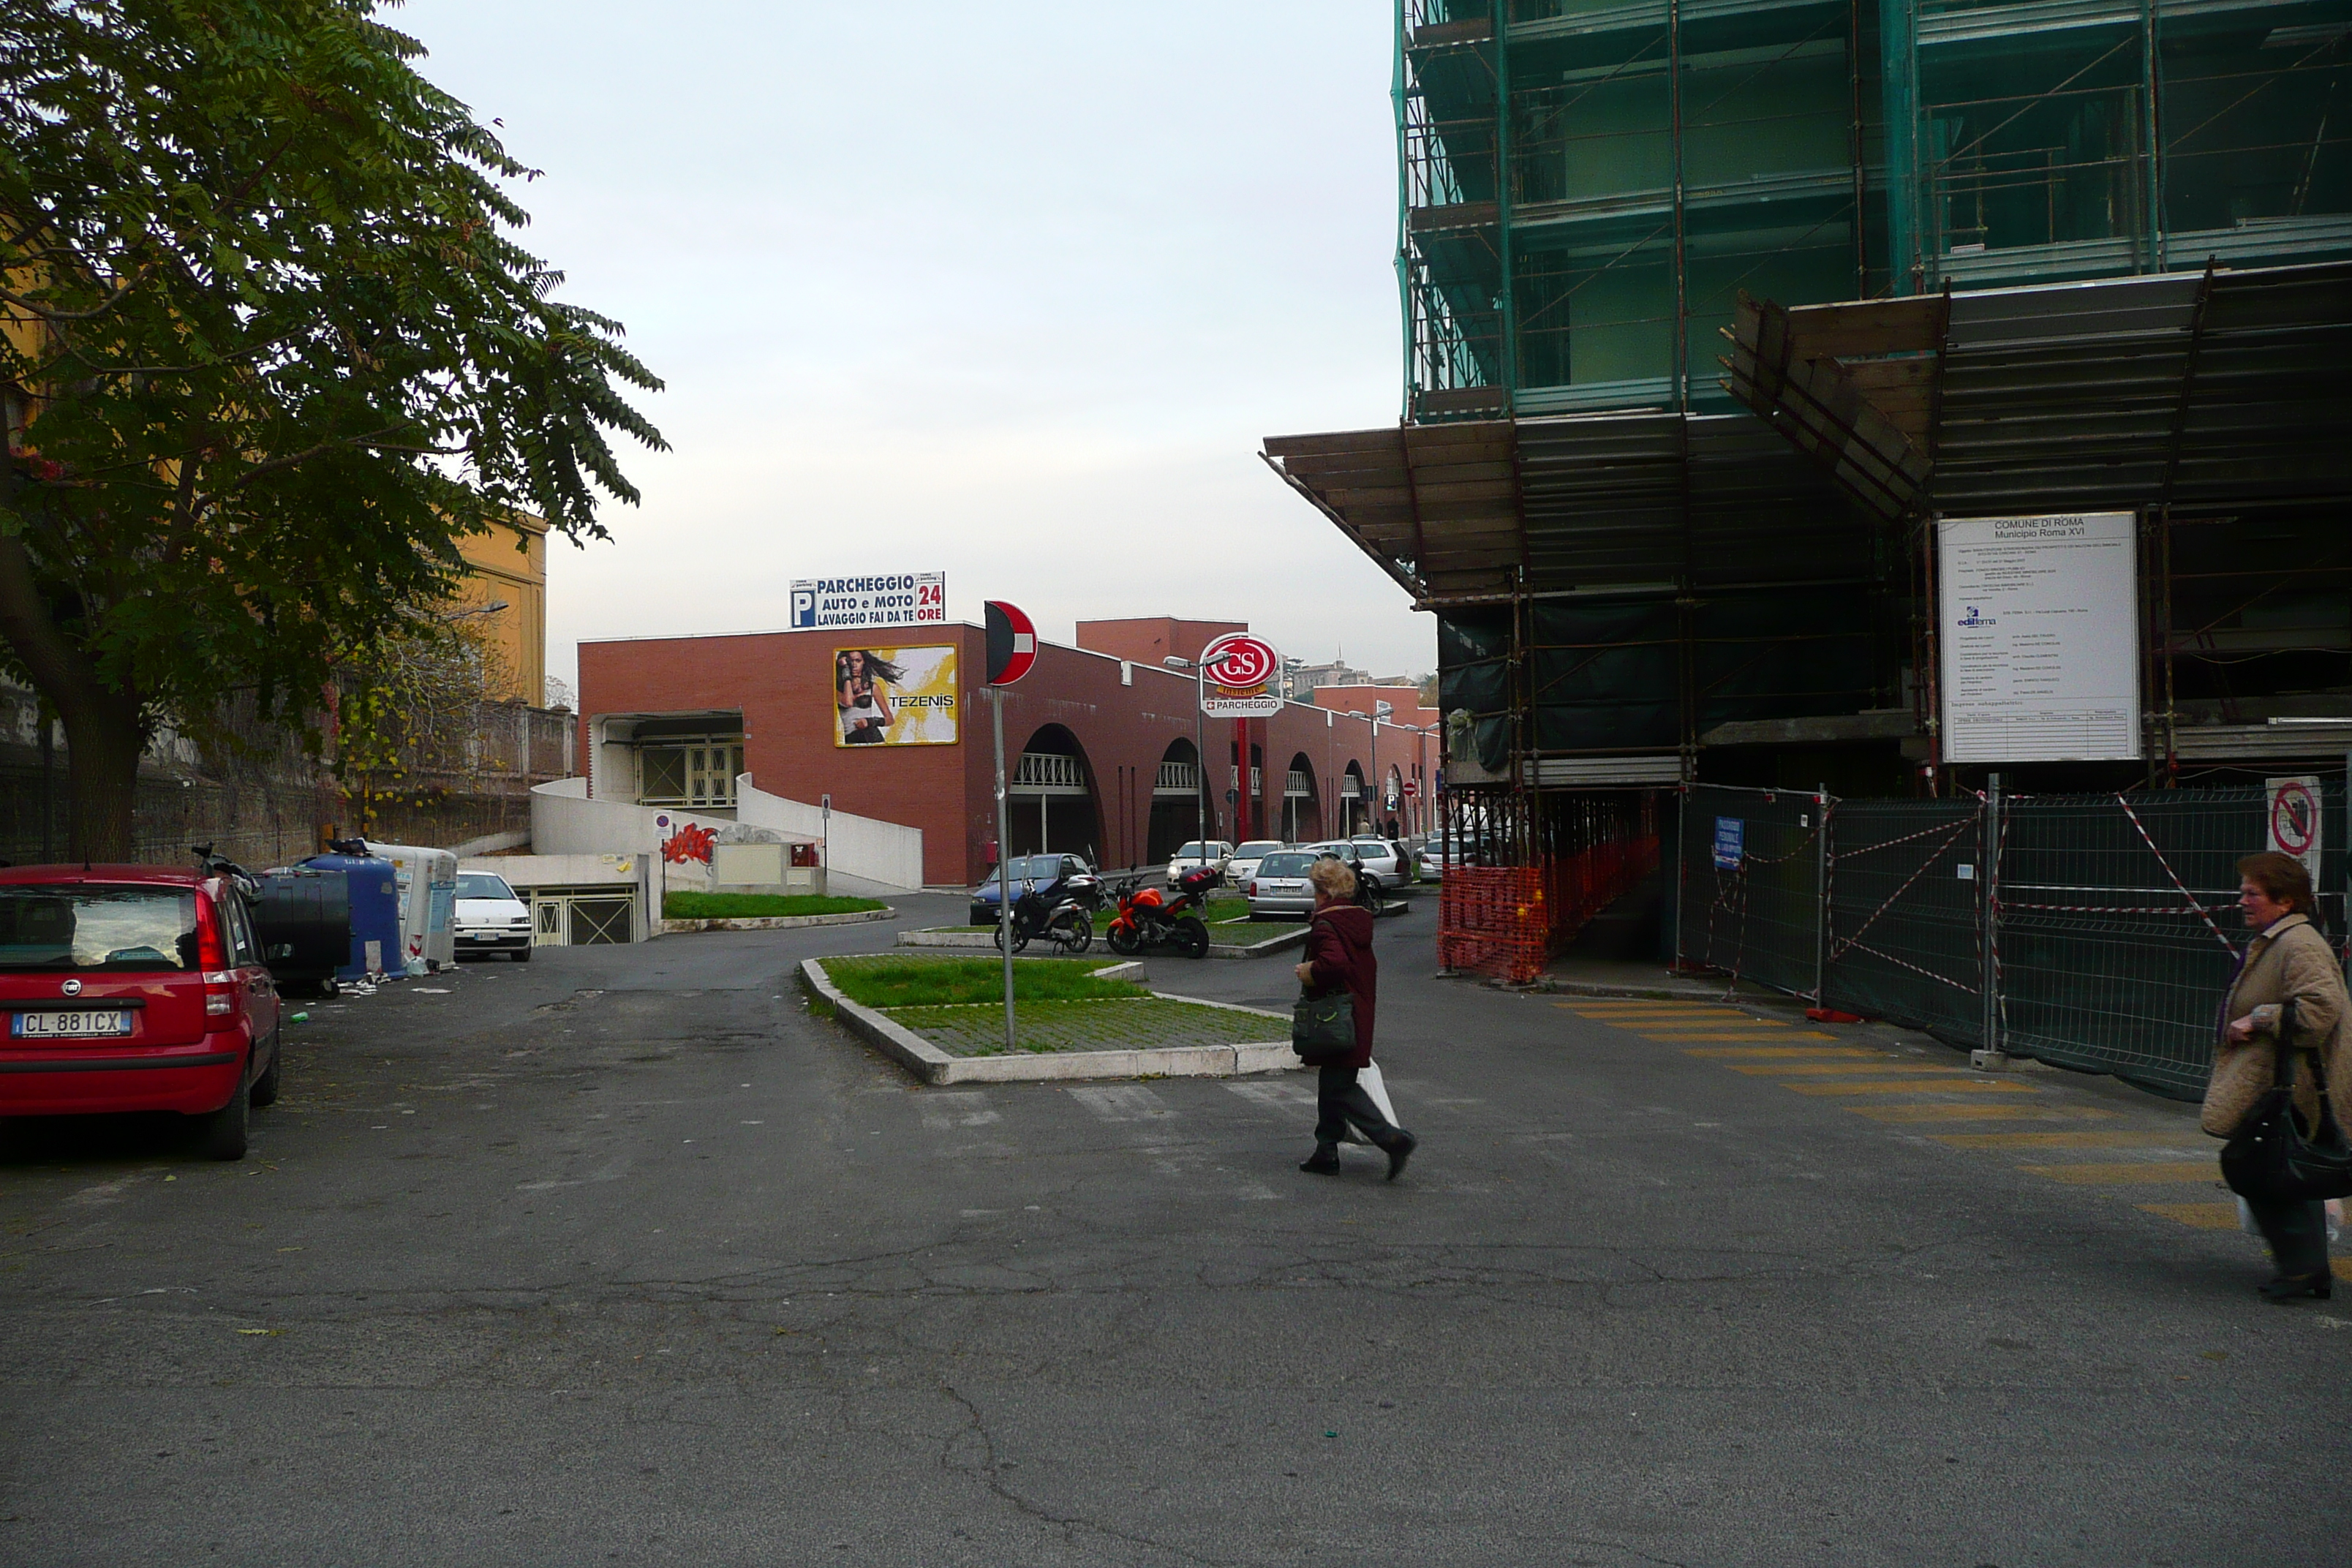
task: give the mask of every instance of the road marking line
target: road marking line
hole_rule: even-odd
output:
[[[981,1126],[999,1121],[1000,1113],[990,1108],[986,1092],[975,1090],[931,1090],[919,1103],[919,1117],[926,1130],[932,1131],[951,1131],[958,1126]]]
[[[1819,1096],[1874,1093],[1960,1091],[1985,1093],[2039,1093],[2034,1087],[2005,1079],[1912,1079],[1880,1082],[1799,1084],[1787,1083],[1780,1086],[1793,1092]]]
[[[1150,1089],[1137,1085],[1070,1089],[1065,1091],[1101,1120],[1109,1122],[1137,1121],[1174,1116],[1175,1112]]]
[[[1929,1135],[1938,1142],[1962,1148],[2116,1147],[2120,1146],[2179,1147],[2185,1141],[2180,1134],[2157,1131],[2107,1130],[2057,1131],[1953,1133]]]
[[[2026,1165],[2017,1169],[2068,1184],[2105,1184],[2213,1183],[2220,1173],[2215,1159],[2198,1161],[2090,1163],[2061,1165]]]
[[[1647,1036],[1688,1035],[1713,1031],[1734,1030],[1769,1038],[1811,1039],[1832,1040],[1836,1037],[1817,1031],[1791,1029],[1789,1026],[1762,1021],[1720,1020],[1701,1022],[1625,1023],[1614,1026]]]
[[[1786,1031],[1769,1033],[1748,1030],[1685,1030],[1664,1033],[1648,1029],[1633,1030],[1643,1038],[1661,1043],[1727,1041],[1778,1041],[1805,1039],[1833,1040],[1834,1037],[1807,1032]]]
[[[1843,1109],[1884,1123],[1923,1123],[1942,1121],[2001,1120],[2049,1121],[2121,1119],[2123,1112],[2085,1107],[2044,1105],[2028,1106],[2017,1104],[1994,1105],[1944,1102],[1908,1105],[1850,1106]]]
[[[2179,1204],[2143,1204],[2135,1205],[2141,1210],[2160,1215],[2193,1228],[2235,1230],[2240,1225],[2236,1204],[2209,1203],[2182,1203]]]
[[[1582,1000],[1556,1002],[1554,1005],[1564,1009],[1592,1012],[1596,1014],[1614,1012],[1688,1011],[1731,1011],[1728,1004],[1639,1000]]]
[[[1318,1100],[1315,1091],[1298,1084],[1284,1082],[1246,1082],[1227,1080],[1224,1085],[1228,1091],[1264,1109],[1286,1118],[1293,1116],[1298,1110],[1314,1108]]]
[[[1753,1076],[1828,1076],[1834,1075],[1855,1076],[1879,1073],[1949,1074],[1953,1069],[1948,1066],[1902,1064],[1883,1058],[1876,1062],[1725,1063],[1731,1070]]]
[[[1703,1058],[1843,1058],[1885,1059],[1886,1053],[1867,1047],[1831,1047],[1725,1046],[1687,1049],[1682,1054]]]
[[[1613,1022],[1631,1020],[1648,1021],[1705,1021],[1746,1022],[1749,1016],[1732,1009],[1647,1009],[1635,1012],[1618,1012],[1598,1013],[1581,1009],[1566,1008],[1574,1016],[1592,1021]]]
[[[2352,1282],[2352,1258],[2337,1257],[2331,1259],[2331,1271],[2337,1279]]]

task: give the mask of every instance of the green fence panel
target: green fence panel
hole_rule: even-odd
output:
[[[1822,808],[1811,793],[1695,785],[1684,796],[1675,952],[1679,965],[1706,968],[1806,997],[1814,995],[1819,977]]]
[[[2239,858],[2266,847],[2267,792],[2258,784],[2235,787],[2073,797],[2035,797],[2006,802],[1997,947],[2002,1048],[2067,1068],[2108,1073],[2183,1100],[2200,1097],[2210,1068],[2219,1006],[2247,935],[2237,911]],[[2323,783],[2322,924],[2341,931],[2344,823],[2341,781]]]
[[[1982,1038],[1981,961],[1981,808],[1977,802],[1948,800],[1840,800],[1832,811],[1824,1003],[1831,1007],[1923,1028],[1957,1044],[1978,1045]]]

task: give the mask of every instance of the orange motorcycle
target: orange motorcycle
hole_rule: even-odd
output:
[[[1113,952],[1128,957],[1156,947],[1168,946],[1185,956],[1199,959],[1206,956],[1211,940],[1202,915],[1207,891],[1223,882],[1223,872],[1213,867],[1200,867],[1179,875],[1170,889],[1140,887],[1140,877],[1129,877],[1113,887],[1118,910],[1106,930],[1106,941]]]

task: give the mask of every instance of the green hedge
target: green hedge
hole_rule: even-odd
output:
[[[663,918],[676,920],[769,918],[862,912],[884,909],[887,906],[877,900],[812,895],[709,894],[688,891],[670,891],[663,897]]]
[[[834,984],[845,994],[861,1005],[881,1008],[997,1002],[1003,999],[1003,957],[993,952],[987,956],[944,957],[875,955],[824,959],[823,967]],[[1053,960],[1020,958],[1014,963],[1015,1002],[1143,997],[1150,993],[1127,981],[1097,979],[1094,972],[1120,961],[1114,959]]]

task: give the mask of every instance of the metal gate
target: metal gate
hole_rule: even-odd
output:
[[[1679,843],[1679,911],[1675,933],[1677,966],[1712,969],[1800,995],[1818,996],[1822,960],[1821,900],[1823,868],[1825,796],[1810,793],[1697,784],[1685,793]]]

